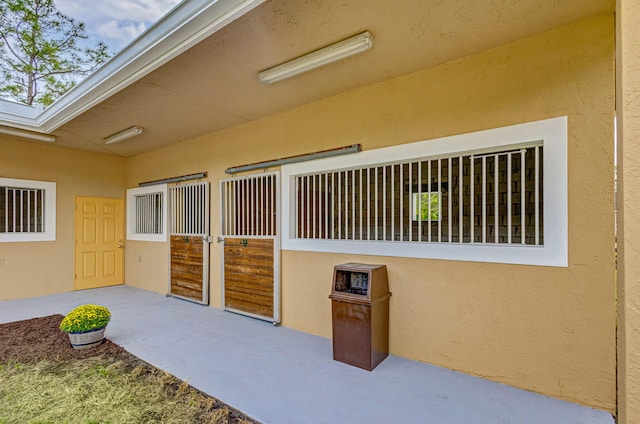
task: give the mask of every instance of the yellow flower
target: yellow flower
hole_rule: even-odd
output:
[[[71,311],[62,321],[59,328],[63,331],[71,333],[77,333],[90,331],[105,327],[110,320],[111,315],[109,310],[105,307],[92,304],[86,304],[78,307]]]

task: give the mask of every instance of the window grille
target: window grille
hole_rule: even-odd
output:
[[[56,183],[40,181],[6,178],[0,178],[0,242],[21,242],[44,241],[55,241],[56,237]]]
[[[183,184],[172,186],[169,190],[169,201],[171,213],[170,230],[170,235],[205,235],[208,233],[209,189],[209,182],[197,182],[199,183]]]
[[[25,188],[0,186],[0,233],[44,233],[45,195],[45,189]]]
[[[163,193],[160,192],[137,195],[135,197],[135,232],[138,234],[161,234],[163,231]]]
[[[264,173],[266,174],[253,175],[221,180],[222,225],[222,231],[224,236],[277,236],[277,209],[278,199],[277,188],[278,182],[277,173]]]
[[[350,240],[363,241],[394,241],[424,243],[527,245],[544,246],[542,142],[529,144],[506,150],[493,150],[331,171],[295,176],[295,238],[302,239]]]
[[[126,224],[128,240],[163,242],[167,241],[168,191],[167,184],[156,185],[127,189],[127,220]]]

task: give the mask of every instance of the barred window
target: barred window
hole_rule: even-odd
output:
[[[136,215],[135,230],[137,234],[162,234],[163,212],[163,197],[161,192],[155,192],[157,193],[152,193],[137,195],[135,197],[135,211]]]
[[[544,243],[542,180],[543,172],[542,147],[539,143],[532,146],[435,158],[296,176],[297,238],[450,243],[490,243],[540,245]]]
[[[163,242],[167,240],[167,184],[135,188],[127,190],[127,240],[153,241]]]
[[[0,187],[0,232],[5,233],[42,233],[44,230],[44,189],[28,189],[12,187]]]
[[[567,141],[567,117],[560,117],[493,129],[363,151],[353,154],[282,166],[283,239],[282,249],[354,254],[504,263],[567,267],[568,259]]]
[[[36,241],[55,240],[55,183],[16,179],[0,178],[0,241]]]

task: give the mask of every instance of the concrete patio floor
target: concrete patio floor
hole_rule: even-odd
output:
[[[65,314],[79,304],[94,303],[106,306],[113,312],[106,336],[132,353],[264,423],[282,424],[323,423],[427,423],[448,424],[477,423],[550,424],[610,424],[615,422],[609,413],[566,402],[415,361],[390,356],[371,372],[333,361],[331,340],[230,313],[126,286],[118,286],[27,299],[0,301],[0,323],[56,314]]]

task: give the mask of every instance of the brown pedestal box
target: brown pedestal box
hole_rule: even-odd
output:
[[[332,291],[329,297],[332,299],[333,359],[342,362],[371,371],[388,355],[389,309],[389,299],[391,295],[389,291],[386,266],[352,263],[335,266],[334,270]]]

